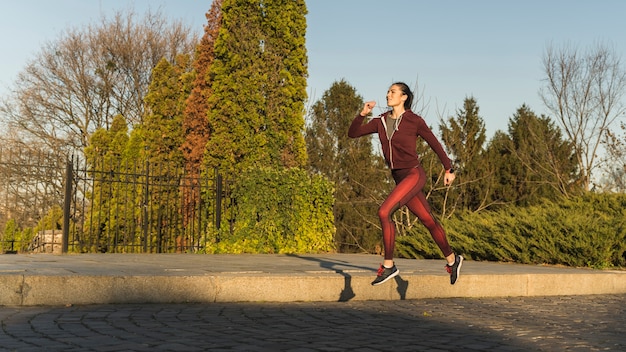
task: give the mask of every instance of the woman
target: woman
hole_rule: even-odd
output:
[[[457,281],[464,257],[454,254],[448,243],[444,230],[432,214],[423,190],[426,180],[426,173],[419,161],[416,149],[417,137],[422,137],[438,156],[445,169],[444,185],[450,185],[455,178],[450,159],[422,117],[417,115],[411,111],[413,94],[405,83],[398,82],[391,85],[386,96],[388,106],[390,110],[363,124],[365,117],[369,115],[376,104],[374,101],[366,102],[361,112],[354,119],[348,131],[349,137],[354,138],[374,133],[378,133],[386,163],[391,170],[396,186],[381,205],[378,212],[383,232],[384,260],[372,285],[379,285],[398,275],[399,271],[394,264],[393,257],[395,242],[395,225],[392,219],[393,213],[404,205],[424,224],[447,260],[446,269],[450,275],[451,285]]]

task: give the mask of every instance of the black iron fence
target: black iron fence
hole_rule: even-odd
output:
[[[215,241],[225,215],[224,210],[231,202],[228,185],[216,171],[188,174],[184,169],[165,162],[148,162],[134,163],[103,159],[90,166],[76,158],[67,159],[50,155],[34,155],[29,160],[14,160],[0,154],[0,241],[3,253],[26,252],[96,252],[141,253],[192,252],[202,251],[208,241]]]
[[[60,224],[55,224],[53,220],[48,221],[46,217],[55,208],[59,214],[63,200],[63,187],[66,159],[58,157],[57,155],[31,151],[25,145],[15,145],[13,146],[0,148],[0,253],[14,253],[27,251],[35,232],[46,222],[49,229],[61,230]]]

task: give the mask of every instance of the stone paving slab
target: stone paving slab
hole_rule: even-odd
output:
[[[145,304],[15,307],[0,307],[0,350],[5,351],[285,351],[294,352],[337,351],[626,351],[626,295],[578,295],[570,296],[480,298],[438,298],[406,300],[331,302],[244,302],[234,303],[224,302],[184,304]]]
[[[0,255],[0,306],[22,306],[78,304],[150,303],[213,302],[267,302],[393,300],[460,297],[493,297],[610,294],[626,294],[626,271],[580,269],[574,268],[465,261],[459,283],[451,286],[442,260],[421,260],[397,259],[396,264],[400,270],[400,275],[388,283],[373,288],[370,284],[381,261],[381,256],[353,254],[285,255],[116,254],[70,254],[64,255],[36,254],[32,255]]]

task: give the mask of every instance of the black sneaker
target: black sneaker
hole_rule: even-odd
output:
[[[455,261],[453,265],[446,264],[445,267],[447,271],[450,275],[450,282],[453,286],[458,279],[460,275],[460,271],[464,258],[460,255],[455,255]]]
[[[371,283],[374,286],[382,284],[399,274],[399,270],[396,268],[395,264],[390,268],[386,268],[381,264],[379,269],[378,270],[376,279]]]

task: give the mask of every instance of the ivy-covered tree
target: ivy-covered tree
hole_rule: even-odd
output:
[[[492,170],[486,170],[483,158],[483,146],[486,140],[485,125],[483,120],[479,115],[479,108],[475,99],[471,97],[465,99],[463,108],[459,110],[456,117],[450,117],[447,122],[440,125],[443,140],[455,165],[457,172],[458,203],[463,209],[478,210],[488,206],[488,188],[484,185],[489,183],[489,178],[493,176]]]
[[[347,130],[354,116],[362,106],[363,100],[346,81],[342,80],[335,83],[324,93],[323,97],[312,106],[305,136],[310,170],[325,176],[335,184],[335,201],[334,214],[337,231],[335,236],[336,248],[342,252],[374,252],[380,241],[380,228],[376,215],[376,211],[386,189],[384,185],[388,173],[381,156],[373,152],[371,136],[355,139],[347,137]]]
[[[224,0],[222,6],[222,22],[214,47],[215,59],[209,70],[209,78],[212,83],[212,93],[208,98],[208,104],[211,108],[208,114],[210,138],[207,145],[205,165],[209,167],[218,167],[224,172],[232,175],[242,170],[263,166],[276,167],[303,167],[306,163],[306,153],[303,135],[304,123],[304,103],[306,97],[307,58],[305,45],[306,17],[307,10],[304,0],[269,0],[247,1]]]

